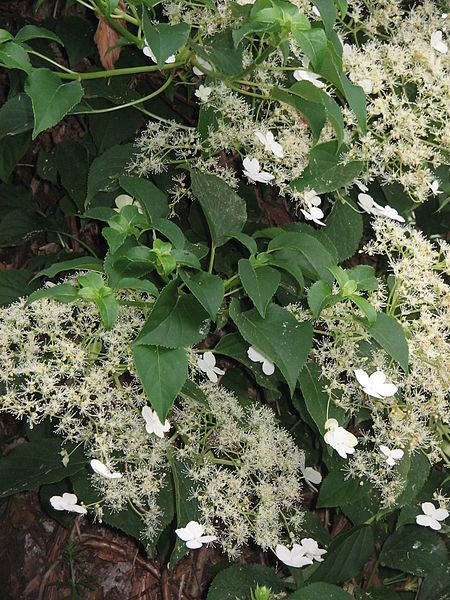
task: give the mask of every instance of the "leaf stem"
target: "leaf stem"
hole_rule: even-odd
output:
[[[111,77],[151,72],[156,72],[176,69],[185,63],[172,63],[159,67],[156,65],[150,65],[138,67],[131,67],[119,69],[86,72],[82,73],[78,72],[62,73],[57,74],[61,79],[80,80],[84,79],[88,80]]]

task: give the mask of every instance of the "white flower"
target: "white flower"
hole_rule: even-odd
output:
[[[324,215],[323,211],[319,208],[314,206],[311,206],[308,210],[302,209],[301,210],[304,216],[307,220],[312,220],[314,223],[325,226],[327,224],[320,220],[324,217]]]
[[[206,102],[209,98],[210,95],[212,91],[212,89],[213,88],[202,85],[200,85],[198,89],[194,92],[195,96],[199,98],[201,101]]]
[[[312,189],[304,193],[303,197],[305,202],[309,206],[314,206],[318,207],[321,203],[321,199],[314,189]]]
[[[196,56],[196,62],[201,66],[208,71],[212,71],[212,67],[210,63],[202,58],[198,56]],[[194,74],[200,77],[204,75],[204,72],[197,67],[193,65],[193,70]]]
[[[265,134],[259,131],[256,131],[255,135],[259,141],[263,144],[267,152],[272,152],[273,155],[279,158],[284,158],[284,151],[282,145],[275,141],[273,133],[269,131]]]
[[[357,438],[352,434],[339,425],[336,419],[330,418],[325,423],[325,429],[329,431],[325,432],[324,438],[325,442],[335,449],[340,456],[345,459],[347,458],[347,454],[354,454],[354,448],[358,442]]]
[[[218,538],[215,536],[204,536],[204,527],[196,521],[190,521],[185,528],[180,528],[175,530],[176,534],[182,541],[186,542],[186,546],[191,549],[197,549],[202,547],[202,544],[206,544],[214,541]]]
[[[252,4],[254,4],[256,0],[236,0],[237,4],[241,5],[242,6]]]
[[[162,424],[156,412],[156,411],[151,410],[149,406],[143,406],[141,413],[145,421],[146,425],[145,427],[148,434],[154,433],[157,437],[162,438],[164,437],[164,433],[170,430],[171,426],[168,420],[165,420],[164,424]]]
[[[368,187],[363,183],[359,180],[354,180],[354,182],[353,183],[358,187],[361,192],[366,192],[368,191]],[[370,195],[369,197],[371,198]]]
[[[268,172],[260,171],[260,167],[259,162],[256,158],[252,159],[246,157],[243,161],[243,172],[248,178],[250,180],[254,182],[268,183],[270,181],[274,179],[274,176]]]
[[[156,63],[157,61],[156,57],[152,50],[145,40],[144,39],[145,46],[144,44],[143,50],[142,50],[145,56],[149,57],[152,61]],[[175,62],[176,58],[174,54],[171,54],[165,61],[166,64],[170,64]]]
[[[315,6],[313,4],[312,9],[312,11],[314,15],[319,17],[321,16],[320,13],[319,9]]]
[[[367,78],[360,80],[356,83],[362,88],[366,95],[367,94],[371,94],[373,90],[373,84],[371,80]]]
[[[197,366],[201,371],[205,372],[209,380],[214,383],[217,383],[218,379],[217,375],[222,375],[226,372],[216,366],[216,360],[214,355],[211,351],[207,351],[198,360]]]
[[[126,206],[134,205],[138,209],[139,213],[143,214],[142,208],[139,202],[135,200],[130,196],[126,194],[121,194],[115,198],[115,202],[116,208],[114,208],[114,211],[119,212]]]
[[[247,354],[250,360],[254,362],[258,362],[262,363],[262,369],[264,374],[268,376],[273,374],[275,370],[274,363],[258,351],[252,346],[250,346],[247,351]]]
[[[322,82],[319,75],[311,71],[304,69],[296,69],[293,74],[294,78],[298,81],[305,80],[303,81],[308,81],[318,88],[322,88],[325,87],[325,83]]]
[[[77,504],[78,500],[76,494],[65,493],[61,496],[52,496],[50,499],[50,503],[52,507],[56,510],[60,511],[65,510],[71,512],[75,512],[81,514],[86,514],[87,510],[86,508]]]
[[[300,543],[305,552],[306,557],[312,560],[316,560],[318,562],[323,562],[322,555],[328,551],[319,548],[317,541],[311,538],[305,538],[300,541]]]
[[[375,202],[373,198],[368,194],[364,193],[360,193],[358,196],[358,203],[363,210],[369,214],[376,216],[380,216],[390,218],[396,220],[400,222],[404,222],[406,220],[400,215],[399,215],[398,211],[392,207],[388,205],[384,207]]]
[[[403,449],[395,449],[391,450],[388,446],[380,445],[379,449],[380,449],[381,453],[386,456],[386,463],[390,466],[394,466],[397,462],[399,460],[403,457],[404,453]]]
[[[94,472],[100,475],[106,479],[119,479],[122,477],[122,473],[118,472],[112,472],[107,466],[97,459],[90,460],[90,465]]]
[[[430,44],[432,48],[439,52],[443,54],[446,54],[448,50],[448,46],[443,40],[443,32],[440,30],[436,30],[438,31],[433,32],[431,36]]]
[[[438,180],[433,180],[432,182],[428,184],[433,195],[437,195],[443,193],[440,189],[439,191],[439,186],[440,184]]]
[[[352,45],[347,43],[343,43],[343,59],[346,60],[350,58],[350,57],[353,53],[353,47]]]
[[[363,369],[357,369],[355,372],[355,376],[362,387],[364,392],[370,396],[380,399],[393,396],[397,391],[398,387],[391,383],[386,383],[386,377],[384,373],[380,371],[376,371],[369,376]]]
[[[276,547],[275,553],[278,559],[286,565],[292,567],[299,568],[313,563],[313,560],[305,555],[305,549],[301,545],[297,544],[293,544],[292,550],[285,546],[280,544],[279,543]]]
[[[418,515],[416,517],[416,522],[417,524],[425,527],[429,527],[435,530],[441,530],[441,523],[438,521],[444,521],[449,516],[449,512],[445,509],[441,508],[436,509],[433,503],[429,502],[425,502],[420,505],[424,514]]]
[[[311,467],[306,467],[301,470],[303,477],[308,485],[317,492],[315,485],[321,484],[322,480],[322,476],[320,472],[315,469]]]

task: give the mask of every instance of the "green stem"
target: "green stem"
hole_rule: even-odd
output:
[[[158,95],[164,91],[172,83],[173,79],[173,74],[171,74],[164,84],[154,92],[148,95],[122,105],[112,107],[103,109],[94,109],[89,111],[85,111],[73,112],[70,114],[92,114],[112,112],[136,105],[144,102]]]
[[[28,50],[28,53],[37,56],[42,59],[48,62],[61,69],[67,73],[72,74],[76,73],[75,72],[68,68],[62,65],[42,54],[33,50]]]
[[[209,262],[208,273],[212,273],[214,263],[216,248],[213,243],[213,245],[211,247],[210,260]]]
[[[88,80],[135,74],[171,70],[175,69],[183,65],[185,63],[173,63],[169,64],[165,64],[161,68],[156,65],[107,70],[81,73],[77,72],[65,73],[58,73],[58,75],[61,79],[80,80]]]

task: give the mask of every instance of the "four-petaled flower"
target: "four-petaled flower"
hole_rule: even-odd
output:
[[[191,549],[196,549],[201,548],[203,544],[206,544],[215,541],[218,537],[211,535],[204,536],[204,527],[196,521],[190,521],[185,528],[181,528],[174,530],[179,538],[186,543],[186,546]]]
[[[420,505],[424,514],[416,515],[416,522],[417,524],[425,527],[429,527],[435,530],[440,530],[442,526],[441,525],[440,521],[444,521],[449,516],[449,512],[445,509],[441,508],[435,508],[434,504],[430,502],[425,502]]]
[[[207,351],[198,360],[197,365],[200,370],[206,373],[209,380],[214,383],[217,383],[218,379],[218,375],[224,375],[225,371],[215,366],[216,364],[216,360],[214,355],[211,351]]]
[[[433,32],[431,36],[430,43],[431,47],[437,51],[443,54],[446,54],[448,50],[448,45],[443,40],[443,32],[440,30],[438,30]]]
[[[305,554],[305,549],[299,544],[293,544],[291,551],[288,547],[278,544],[275,549],[275,553],[278,559],[286,565],[292,567],[296,568],[300,568],[307,565],[313,564],[313,560]]]
[[[376,216],[380,216],[393,219],[400,222],[404,222],[405,220],[398,212],[397,210],[392,207],[388,205],[384,207],[375,202],[375,200],[369,194],[365,193],[359,193],[358,196],[358,203],[363,210],[369,214]]]
[[[208,71],[212,71],[212,67],[210,63],[204,59],[198,56],[196,56],[196,62],[202,67]],[[197,67],[198,66],[193,66],[193,70],[194,74],[200,77],[204,76],[204,72]]]
[[[52,507],[56,510],[60,511],[64,510],[81,514],[87,514],[87,509],[82,506],[77,504],[78,499],[76,495],[71,493],[65,493],[61,496],[54,495],[50,499],[50,503]]]
[[[305,538],[300,541],[301,546],[304,550],[306,557],[319,562],[323,562],[324,559],[322,557],[323,554],[327,553],[327,551],[319,548],[317,541],[311,538]]]
[[[212,91],[212,89],[213,88],[202,85],[200,85],[198,89],[194,92],[195,96],[199,98],[201,101],[206,102],[209,98],[210,95]]]
[[[319,207],[321,203],[321,199],[314,190],[310,190],[304,194],[304,199],[307,209],[301,209],[301,211],[307,220],[311,220],[317,224],[322,225],[327,225],[321,220],[324,216],[324,213]]]
[[[387,446],[383,445],[380,445],[379,449],[386,458],[385,462],[390,466],[394,466],[403,456],[405,452],[401,449],[391,449]]]
[[[439,185],[440,185],[438,180],[433,180],[432,182],[428,184],[433,195],[436,195],[444,193],[440,190],[439,189]]]
[[[294,78],[298,81],[305,80],[303,81],[308,81],[318,88],[322,88],[325,87],[325,83],[322,82],[319,75],[311,71],[304,69],[296,69],[293,74]]]
[[[143,406],[141,413],[146,423],[145,427],[148,434],[155,434],[157,437],[162,438],[164,437],[164,433],[170,430],[171,426],[168,420],[165,420],[164,424],[162,424],[156,412],[152,410],[149,406]]]
[[[381,399],[394,396],[398,389],[393,383],[386,383],[386,375],[380,371],[376,371],[369,376],[363,369],[355,369],[355,375],[364,392],[370,396]]]
[[[271,375],[274,373],[275,369],[274,363],[272,361],[262,354],[252,346],[250,346],[247,351],[247,355],[252,362],[257,362],[262,363],[262,370],[265,375]]]
[[[260,142],[264,145],[266,151],[271,153],[275,156],[279,158],[284,158],[284,151],[282,146],[280,143],[276,142],[273,133],[269,131],[267,133],[263,133],[258,131],[254,134]]]
[[[354,449],[358,442],[357,438],[352,433],[341,427],[336,419],[331,418],[326,421],[324,426],[327,431],[324,436],[325,442],[335,449],[338,454],[343,458],[346,459],[348,454],[354,454]]]
[[[97,459],[90,460],[90,465],[94,472],[100,475],[106,479],[118,479],[122,477],[122,473],[118,472],[112,472],[107,466]]]
[[[259,161],[255,158],[251,159],[247,156],[243,161],[243,171],[244,175],[246,175],[248,179],[254,182],[268,183],[270,181],[274,179],[273,175],[269,173],[264,171],[260,171],[260,166]]]
[[[145,44],[142,51],[143,51],[144,55],[150,58],[153,62],[157,63],[157,60],[155,54],[145,40],[144,39]],[[166,64],[170,64],[175,62],[176,58],[174,54],[171,54],[165,61]]]

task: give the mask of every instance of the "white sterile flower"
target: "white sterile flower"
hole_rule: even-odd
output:
[[[382,216],[401,222],[405,222],[405,219],[399,214],[397,210],[392,207],[388,205],[387,205],[383,207],[382,208]]]
[[[366,94],[371,94],[373,90],[373,84],[371,80],[367,78],[358,81],[357,83],[363,90]]]
[[[421,507],[424,514],[418,515],[416,517],[416,522],[417,524],[425,527],[429,527],[435,530],[441,530],[441,525],[440,521],[444,521],[449,516],[449,512],[445,509],[441,508],[435,508],[434,504],[430,502],[421,503]]]
[[[443,32],[440,30],[436,30],[438,31],[433,32],[431,36],[430,43],[431,47],[437,51],[443,54],[446,54],[448,50],[448,45],[443,40]]]
[[[318,88],[322,88],[325,87],[325,83],[321,81],[319,75],[311,71],[304,69],[296,69],[293,74],[294,78],[298,81],[305,80],[303,81],[308,81]]]
[[[305,538],[300,541],[300,543],[305,552],[306,557],[319,562],[323,562],[324,559],[322,557],[323,554],[327,553],[327,551],[319,548],[317,541],[311,538]]]
[[[440,189],[439,191],[439,186],[440,184],[438,180],[435,180],[428,184],[433,195],[437,195],[443,193]]]
[[[331,418],[326,421],[324,426],[327,431],[324,436],[325,442],[331,446],[342,458],[346,459],[348,454],[354,454],[354,448],[358,442],[357,438],[350,432],[341,427],[336,419]]]
[[[376,216],[382,216],[383,212],[383,207],[376,203],[373,198],[369,194],[365,193],[359,193],[358,196],[358,203],[363,210],[369,214]]]
[[[247,156],[243,161],[243,171],[244,175],[246,175],[248,179],[254,182],[268,183],[270,181],[274,179],[274,176],[268,172],[260,171],[260,167],[259,162],[256,158],[251,159]]]
[[[304,216],[307,220],[312,220],[314,223],[325,226],[326,224],[321,220],[324,216],[324,215],[323,211],[319,208],[314,206],[310,206],[308,210],[302,209],[301,210]]]
[[[210,63],[204,59],[198,56],[196,56],[196,62],[201,66],[208,71],[212,71],[212,67]],[[204,75],[204,72],[197,67],[198,66],[193,66],[193,70],[194,74],[200,77]]]
[[[292,550],[285,546],[280,544],[278,544],[275,549],[275,553],[278,559],[286,565],[292,567],[296,568],[300,568],[304,566],[312,564],[313,560],[305,554],[305,549],[301,545],[297,544],[293,544]]]
[[[265,134],[259,131],[254,134],[260,142],[264,145],[266,151],[271,153],[275,156],[279,158],[284,158],[284,151],[282,146],[280,143],[276,142],[273,133],[269,131]]]
[[[315,491],[317,491],[316,485],[320,484],[322,481],[322,476],[320,472],[315,469],[311,467],[306,467],[301,470],[304,479],[308,486],[312,488]]]
[[[198,89],[194,92],[195,96],[199,98],[201,101],[206,102],[209,98],[210,95],[212,91],[212,88],[202,85],[200,85]]]
[[[237,4],[241,5],[242,6],[252,4],[254,4],[256,0],[236,0]]]
[[[216,360],[214,354],[210,351],[206,351],[198,360],[197,365],[200,370],[206,373],[209,380],[214,383],[217,383],[218,379],[218,375],[224,375],[225,371],[215,366],[216,364]]]
[[[142,50],[145,56],[149,57],[152,61],[156,63],[157,61],[156,57],[154,53],[145,40],[145,44]],[[171,54],[165,61],[166,64],[170,64],[175,62],[176,58],[174,54]]]
[[[81,514],[87,514],[87,509],[82,506],[77,504],[78,499],[76,495],[71,493],[65,493],[61,496],[54,495],[50,499],[50,503],[52,507],[56,510],[60,511],[65,510],[71,512],[75,512]]]
[[[390,466],[394,466],[403,456],[405,452],[401,449],[393,449],[391,450],[388,446],[380,445],[379,449],[386,458],[385,462]]]
[[[398,387],[391,383],[386,383],[386,375],[380,371],[376,371],[369,376],[368,373],[361,369],[355,369],[355,375],[357,380],[362,387],[364,392],[370,396],[380,399],[393,396],[397,391]]]
[[[146,423],[145,427],[148,434],[155,434],[157,437],[162,438],[164,437],[164,433],[170,430],[171,426],[168,420],[165,420],[164,424],[162,424],[156,412],[152,410],[149,406],[143,406],[141,413]]]
[[[247,354],[251,361],[258,362],[262,363],[262,369],[264,374],[269,376],[273,374],[275,370],[275,367],[273,362],[262,354],[252,346],[250,346],[247,351]]]
[[[204,527],[196,521],[190,521],[185,528],[181,528],[174,530],[179,538],[186,543],[186,546],[191,549],[196,549],[201,548],[203,544],[206,544],[214,541],[218,538],[212,535],[206,536],[203,535],[204,531]]]
[[[107,466],[97,459],[90,460],[90,465],[94,472],[100,475],[106,479],[119,479],[122,477],[122,473],[118,472],[112,472]]]

